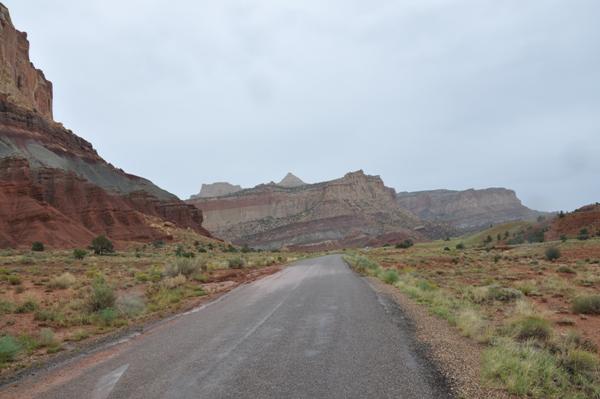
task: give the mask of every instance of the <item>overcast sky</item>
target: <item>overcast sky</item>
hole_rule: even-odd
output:
[[[401,192],[440,188],[460,189],[502,186],[515,189],[525,205],[542,210],[572,209],[600,198],[600,0],[444,0],[378,1],[172,0],[4,0],[18,29],[29,32],[32,60],[53,81],[55,90],[55,118],[89,141],[106,160],[131,173],[145,177],[183,198],[198,192],[201,183],[224,181],[248,186],[281,178],[290,170],[309,183],[336,178],[354,169],[381,175],[387,185]]]

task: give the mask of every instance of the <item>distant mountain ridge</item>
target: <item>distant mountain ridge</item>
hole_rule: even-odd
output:
[[[421,219],[427,221],[448,223],[461,232],[475,231],[495,224],[518,220],[533,220],[544,213],[527,208],[521,202],[514,191],[504,188],[489,188],[480,190],[470,189],[461,191],[447,190],[435,190],[415,192],[401,192],[397,194],[398,203],[402,208],[411,212]]]
[[[382,237],[394,240],[423,238],[422,234],[415,229],[423,223],[417,218],[397,205],[395,190],[385,186],[379,176],[367,176],[362,170],[346,174],[343,178],[330,181],[293,187],[286,187],[275,184],[265,184],[221,197],[209,198],[194,198],[187,201],[202,210],[205,220],[204,226],[218,237],[259,248],[278,248],[282,247],[305,248],[336,248],[346,246],[365,245],[376,242]]]

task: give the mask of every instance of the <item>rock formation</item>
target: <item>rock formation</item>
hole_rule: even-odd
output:
[[[225,182],[216,182],[211,184],[202,184],[199,194],[191,196],[191,198],[201,198],[218,197],[223,196],[237,192],[242,190],[242,187],[238,185],[233,185],[229,183]]]
[[[142,178],[128,174],[106,162],[96,153],[91,144],[52,120],[52,86],[30,62],[28,53],[29,45],[25,34],[14,29],[7,8],[0,4],[0,231],[0,247],[30,246],[32,241],[41,241],[50,246],[67,247],[88,245],[92,236],[104,234],[119,242],[144,241],[167,237],[161,226],[166,223],[208,234],[202,227],[202,214],[198,209],[181,201],[176,197]]]
[[[492,224],[496,224],[516,220],[533,220],[542,213],[530,209],[522,205],[514,191],[503,188],[489,188],[480,190],[471,189],[463,191],[439,190],[415,192],[404,192],[398,193],[397,197],[400,207],[409,211],[421,219],[432,222],[445,222],[463,232],[474,231],[488,227]]]
[[[366,245],[385,239],[393,242],[407,238],[421,238],[422,234],[414,230],[422,224],[417,218],[399,208],[394,189],[386,187],[379,177],[365,175],[361,170],[332,181],[295,187],[286,187],[274,184],[261,185],[225,196],[213,198],[195,198],[187,201],[201,209],[204,215],[204,226],[218,237],[259,248],[274,248],[287,247],[318,248]]]
[[[304,182],[299,178],[291,173],[289,173],[278,183],[277,183],[279,186],[291,188],[292,187],[298,187],[306,185],[306,183]]]

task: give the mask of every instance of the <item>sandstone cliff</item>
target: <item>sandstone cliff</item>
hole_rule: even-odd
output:
[[[274,184],[267,184],[244,190],[226,196],[214,198],[195,198],[187,201],[202,210],[205,218],[204,226],[218,237],[259,248],[300,247],[336,247],[374,243],[381,237],[394,241],[410,237],[415,238],[422,236],[413,229],[421,224],[418,219],[402,210],[397,204],[395,191],[385,186],[379,177],[365,175],[361,170],[332,181],[295,187],[285,187]]]
[[[487,189],[477,190],[472,189],[463,191],[439,190],[415,192],[406,192],[398,193],[397,197],[400,207],[409,211],[425,221],[448,223],[461,231],[475,231],[479,229],[489,227],[489,225],[518,220],[532,220],[541,214],[522,205],[514,191],[502,188],[491,188]]]
[[[176,197],[142,178],[128,174],[106,162],[96,153],[91,144],[52,120],[52,86],[30,62],[26,34],[17,31],[13,26],[7,9],[0,3],[0,247],[28,246],[37,240],[56,247],[88,245],[92,236],[106,234],[117,241],[146,241],[158,238],[168,238],[157,225],[168,222],[183,228],[190,228],[202,234],[209,234],[202,227],[202,214],[198,209],[181,201]]]
[[[233,185],[229,183],[225,182],[216,182],[211,184],[202,184],[200,192],[196,195],[192,195],[191,198],[201,198],[218,197],[234,193],[242,190],[242,187],[238,185]]]

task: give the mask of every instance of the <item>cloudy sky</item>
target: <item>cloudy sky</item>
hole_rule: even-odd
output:
[[[33,61],[55,85],[55,118],[94,144],[103,158],[127,171],[151,179],[160,186],[184,198],[198,191],[202,182],[227,181],[245,186],[281,179],[289,170],[309,182],[331,179],[358,168],[381,177],[400,192],[440,188],[462,189],[501,186],[514,188],[526,205],[543,210],[569,209],[600,200],[600,2],[595,0],[419,0],[375,1],[175,0],[169,2],[150,0],[4,0],[18,29],[29,32]]]

